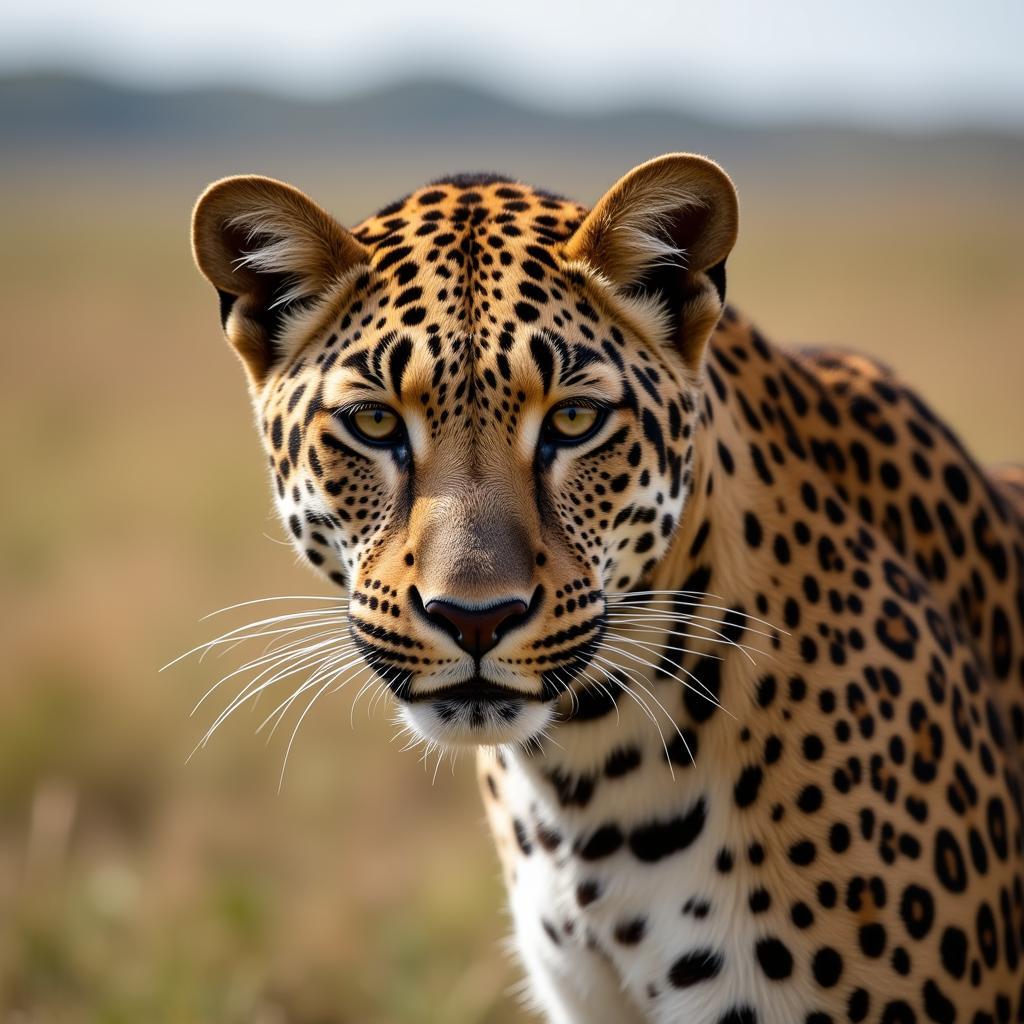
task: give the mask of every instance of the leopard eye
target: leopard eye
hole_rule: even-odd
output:
[[[403,424],[399,415],[386,406],[380,405],[358,407],[344,415],[349,427],[356,436],[367,443],[375,445],[390,444],[399,440],[403,435]]]
[[[604,419],[606,410],[597,406],[581,402],[566,402],[552,409],[547,418],[545,425],[546,432],[550,440],[557,442],[579,442],[597,431]]]

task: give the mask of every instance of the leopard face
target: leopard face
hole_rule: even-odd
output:
[[[349,632],[365,662],[397,698],[407,723],[424,738],[449,744],[530,741],[557,716],[572,715],[611,683],[614,670],[600,652],[608,593],[643,588],[674,537],[692,482],[693,434],[700,406],[698,379],[702,349],[722,310],[725,258],[735,236],[736,197],[723,171],[701,158],[678,154],[649,162],[622,179],[590,213],[576,204],[497,176],[454,176],[424,187],[348,231],[301,193],[269,178],[233,178],[214,184],[200,200],[193,219],[196,261],[220,293],[223,327],[246,369],[281,516],[295,545],[317,570],[347,592]]]

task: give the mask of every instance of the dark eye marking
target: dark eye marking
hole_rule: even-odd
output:
[[[413,348],[411,339],[407,337],[402,337],[392,347],[389,358],[390,378],[392,388],[396,397],[401,397],[401,386],[403,376],[412,354]]]
[[[655,447],[658,456],[659,468],[659,473],[664,474],[666,466],[666,452],[663,433],[657,419],[648,409],[644,409],[641,416],[641,421],[643,432],[648,441]]]
[[[375,377],[370,367],[368,355],[365,350],[361,350],[345,358],[342,363],[342,367],[353,369],[358,372],[359,376],[368,380],[373,380],[379,387],[383,383],[380,379]]]
[[[373,463],[370,457],[346,444],[336,436],[324,430],[320,435],[320,442],[325,448],[351,459],[356,459],[362,462]]]
[[[591,449],[585,453],[584,458],[589,459],[600,456],[605,453],[610,451],[617,447],[627,440],[629,436],[629,430],[628,426],[623,426],[612,434],[604,441],[596,447]]]
[[[530,341],[530,351],[540,375],[544,394],[548,394],[553,380],[554,372],[554,355],[549,345],[542,335],[534,334]]]

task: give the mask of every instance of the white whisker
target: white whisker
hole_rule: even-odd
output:
[[[204,615],[199,621],[205,621],[220,614],[240,608],[262,603],[281,601],[299,601],[303,600],[333,602],[339,605],[347,606],[350,598],[343,596],[309,595],[276,595],[248,600],[230,605]]]
[[[737,643],[727,638],[718,638],[655,626],[643,625],[644,620],[625,619],[615,622],[615,626],[623,626],[631,633],[655,634],[661,636],[671,636],[693,640],[699,643],[710,643],[733,647],[742,652],[752,665],[757,663],[751,653],[764,654],[768,653],[755,648]],[[612,636],[621,636],[622,634],[609,628],[606,634]],[[701,628],[698,623],[696,628]]]
[[[598,647],[611,651],[663,674],[670,678],[682,683],[684,687],[702,697],[733,718],[736,717],[721,705],[704,684],[691,672],[681,666],[677,666],[681,671],[694,680],[699,688],[695,687],[683,679],[671,673],[665,673],[656,664],[628,651],[623,650],[612,645],[601,643]]]
[[[651,621],[661,621],[676,622],[682,624],[690,624],[714,634],[731,643],[737,643],[720,631],[705,623],[713,623],[717,626],[722,626],[721,618],[690,613],[674,614],[664,610],[653,609],[646,611],[640,608],[627,610],[623,609],[610,610],[607,614],[608,619],[636,618]],[[744,626],[744,633],[750,633],[770,639],[774,638],[774,633],[748,626]]]

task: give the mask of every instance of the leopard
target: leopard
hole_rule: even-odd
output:
[[[636,165],[590,207],[497,173],[442,176],[348,229],[294,186],[253,174],[216,181],[200,196],[191,221],[194,259],[218,294],[222,328],[243,366],[281,522],[300,555],[331,587],[357,659],[391,701],[401,726],[432,749],[473,751],[487,819],[497,850],[530,1009],[554,1024],[838,1024],[842,1022],[1000,1024],[1024,1021],[1024,837],[1021,794],[1024,701],[1024,470],[982,466],[918,393],[878,360],[842,349],[777,347],[726,298],[726,261],[738,238],[739,204],[733,181],[716,162],[694,153],[670,153]]]

